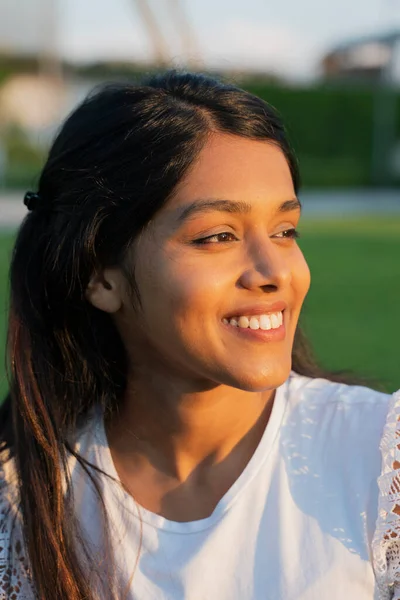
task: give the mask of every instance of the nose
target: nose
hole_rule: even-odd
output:
[[[291,254],[289,250],[273,240],[264,234],[255,240],[248,246],[248,250],[244,267],[240,277],[240,285],[248,289],[264,288],[265,291],[277,291],[289,286],[292,278],[292,271],[290,258]]]

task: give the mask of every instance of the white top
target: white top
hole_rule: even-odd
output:
[[[392,510],[398,501],[400,515],[400,485],[395,468],[400,466],[400,453],[396,443],[400,435],[400,392],[391,396],[360,387],[303,377],[293,373],[277,391],[271,416],[260,443],[245,469],[208,518],[190,522],[173,522],[138,506],[119,483],[108,446],[100,411],[96,411],[80,434],[77,449],[82,456],[111,476],[97,475],[109,517],[112,549],[117,569],[116,582],[121,596],[128,589],[127,600],[322,600],[341,600],[349,598],[360,600],[400,599],[400,520]],[[77,513],[84,535],[98,561],[100,578],[108,564],[101,508],[93,486],[76,460],[71,458],[70,464]],[[9,555],[11,514],[3,516],[10,500],[11,472],[4,473],[0,529],[0,597],[5,584],[4,565]],[[20,559],[24,552],[23,545],[12,561],[18,572],[11,582],[22,589],[13,599],[31,598],[29,572]],[[11,547],[15,549],[20,538],[17,526]],[[92,570],[94,590],[97,581]]]

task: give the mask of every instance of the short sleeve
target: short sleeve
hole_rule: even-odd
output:
[[[37,598],[32,582],[27,553],[24,545],[17,499],[12,481],[12,460],[0,466],[0,598],[12,600],[33,600]]]
[[[374,537],[372,542],[373,562],[379,596],[379,600],[400,600],[400,390],[391,396],[387,417],[380,445],[382,457],[382,470],[378,482],[379,489],[378,516]]]

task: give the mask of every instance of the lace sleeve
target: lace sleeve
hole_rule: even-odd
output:
[[[13,487],[10,478],[11,474],[10,461],[4,465],[0,465],[0,599],[5,600],[36,600],[37,596],[34,592],[27,556],[24,545],[19,514],[18,514],[16,494],[11,492]]]
[[[379,600],[400,600],[400,390],[391,397],[386,423],[380,446],[382,457],[382,471],[378,480],[379,492],[378,515],[377,523],[372,545],[374,569],[379,593]]]

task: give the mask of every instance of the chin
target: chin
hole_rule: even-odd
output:
[[[246,391],[259,392],[271,389],[275,389],[283,384],[288,378],[290,374],[292,364],[291,357],[287,360],[275,361],[269,361],[260,366],[258,370],[254,364],[246,370],[242,364],[240,369],[236,369],[235,376],[231,378],[231,381],[226,383],[231,386]]]

